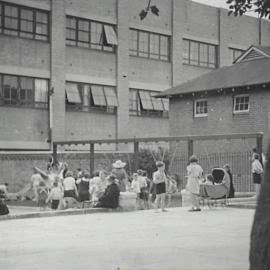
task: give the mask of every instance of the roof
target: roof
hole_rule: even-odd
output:
[[[201,76],[181,84],[159,93],[156,97],[168,97],[176,95],[189,93],[198,92],[221,89],[241,87],[244,86],[249,86],[263,84],[270,82],[270,58],[266,57],[267,58],[261,58],[256,60],[239,62],[231,66],[226,66],[212,71]]]

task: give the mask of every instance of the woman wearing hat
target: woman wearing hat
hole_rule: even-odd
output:
[[[112,170],[112,174],[116,176],[116,178],[119,182],[119,188],[121,192],[125,192],[128,185],[128,176],[124,168],[126,165],[126,163],[121,161],[122,160],[118,160],[112,164],[113,168]]]
[[[167,179],[164,169],[165,171],[165,164],[161,161],[157,161],[156,164],[156,166],[158,170],[153,173],[153,181],[156,185],[156,198],[155,203],[156,213],[158,210],[159,204],[160,206],[162,211],[164,212],[168,211],[165,208],[165,201],[166,187],[166,183]]]
[[[201,211],[200,207],[199,206],[199,197],[200,183],[202,179],[203,175],[203,171],[202,167],[198,164],[197,165],[198,160],[196,156],[195,157],[194,155],[190,157],[190,163],[187,167],[187,175],[188,177],[186,189],[190,192],[191,196],[191,199],[192,207],[189,211],[191,212],[196,211]]]

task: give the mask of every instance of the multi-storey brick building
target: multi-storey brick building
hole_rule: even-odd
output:
[[[50,142],[57,140],[70,140],[120,138],[138,136],[169,136],[168,99],[154,99],[152,95],[219,67],[231,64],[231,57],[235,57],[251,44],[268,44],[270,40],[270,26],[269,22],[251,17],[228,17],[226,10],[203,5],[187,0],[158,0],[154,2],[160,10],[159,17],[149,13],[141,22],[139,14],[149,1],[140,0],[0,0],[0,78],[1,82],[0,101],[0,149],[50,149]]]

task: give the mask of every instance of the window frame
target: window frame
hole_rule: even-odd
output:
[[[65,28],[66,32],[65,42],[67,46],[72,46],[108,52],[115,53],[117,44],[118,43],[117,38],[117,34],[115,25],[103,22],[88,19],[74,16],[66,15],[66,24]],[[94,36],[96,32],[93,32],[95,24],[96,28],[99,24],[101,26],[100,33],[97,32],[97,34],[100,34],[99,41],[94,41]],[[79,21],[83,21],[88,22],[88,31],[83,31],[79,29]],[[79,32],[83,32],[88,33],[88,41],[83,41],[79,40]],[[68,28],[68,20],[75,20],[75,25],[73,29],[70,25]],[[75,32],[75,38],[68,36],[69,31]],[[115,40],[110,43],[108,43],[108,39],[113,39]],[[108,37],[109,33],[111,35]],[[111,43],[116,43],[112,45]],[[113,30],[113,35],[112,33]]]
[[[0,34],[6,35],[17,36],[17,37],[31,39],[44,41],[49,42],[50,40],[50,35],[49,31],[50,27],[50,15],[49,11],[30,7],[21,5],[17,5],[17,4],[0,1],[1,16],[0,17],[1,22],[0,25]],[[15,28],[6,27],[6,24],[5,19],[8,18],[12,18],[17,20],[17,26],[16,30]],[[7,7],[17,8],[17,15],[16,17],[8,16],[5,15],[5,11]],[[22,30],[22,22],[31,22],[32,24],[32,31],[30,31]],[[37,32],[37,24],[43,24],[46,26],[46,30],[47,28],[46,34],[40,33]],[[28,19],[22,18],[22,11],[31,11],[32,13],[32,20]],[[42,23],[38,21],[37,20],[37,13],[41,13],[41,14],[46,16],[46,23]]]
[[[217,54],[218,49],[218,45],[199,41],[183,38],[183,43],[182,60],[183,64],[201,67],[204,68],[209,68],[214,69],[218,67]],[[195,58],[190,57],[192,56],[191,51],[191,45],[193,44],[197,46],[197,47],[195,51],[193,51],[197,54]],[[202,55],[207,56],[202,59],[201,54],[202,53],[201,49],[201,48],[205,48],[206,55],[202,54]],[[212,53],[212,49],[214,49],[214,61],[212,61],[212,57],[211,51]]]
[[[195,99],[194,102],[194,116],[195,118],[206,117],[208,116],[208,100],[204,98],[202,99]],[[201,112],[197,112],[197,104],[199,103],[206,103],[206,107],[205,104],[204,104],[203,108],[206,108],[206,112],[200,113]]]
[[[240,95],[235,95],[233,98],[233,114],[242,114],[249,113],[250,109],[250,95],[248,94],[238,94]],[[236,107],[238,104],[240,108],[241,104],[242,104],[244,107],[246,103],[248,105],[248,109],[242,110],[236,110]],[[245,102],[241,103],[242,102],[238,103],[236,102],[238,98],[248,98],[248,103]]]
[[[48,109],[49,105],[49,81],[48,79],[26,76],[22,76],[10,74],[4,74],[0,73],[0,106],[20,107],[23,108],[33,108]],[[12,98],[12,88],[9,88],[9,94],[7,98],[4,91],[6,91],[4,81],[5,76],[13,77],[16,82],[16,91],[14,91],[16,98]],[[36,92],[38,91],[36,84],[37,81],[42,81],[46,82],[42,91],[44,91],[43,95],[40,95],[44,98],[43,102],[42,100],[36,101],[36,96],[37,96]],[[22,86],[22,79],[32,80],[31,85],[31,89],[24,89]],[[22,97],[23,90],[25,94],[25,98]]]
[[[142,30],[131,28],[129,30],[129,54],[130,56],[134,56],[156,60],[170,62],[170,57],[171,53],[170,44],[171,36],[158,33],[154,32],[150,32]],[[159,38],[158,39],[158,53],[153,53],[151,45],[151,36]],[[147,45],[144,50],[140,50],[140,36],[142,35],[146,35],[147,37]],[[166,38],[167,43],[167,50],[166,54],[163,53],[162,46],[162,38]],[[136,33],[136,40],[131,39],[133,38],[132,33]],[[135,45],[136,48],[133,48],[134,43]]]

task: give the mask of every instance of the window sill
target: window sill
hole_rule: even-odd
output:
[[[147,57],[140,56],[136,55],[128,55],[131,57],[143,59],[151,60],[161,62],[169,63],[172,61],[170,60],[166,60],[158,59]]]
[[[97,49],[88,47],[83,47],[76,45],[66,44],[67,47],[71,47],[81,49],[90,51],[88,50],[91,50],[96,51],[104,53],[112,54],[116,54],[116,49],[112,50],[114,51],[109,51],[101,49]]]
[[[48,104],[42,106],[37,104],[35,105],[36,104],[30,105],[18,105],[8,104],[4,104],[0,103],[0,107],[7,107],[12,108],[25,109],[44,110],[48,110]]]
[[[148,118],[160,118],[169,119],[169,112],[166,112],[162,114],[163,113],[149,112],[129,112],[129,116],[139,117]]]
[[[249,111],[238,111],[240,112],[236,111],[236,113],[234,110],[233,115],[245,115],[249,114]]]
[[[203,118],[207,118],[208,116],[208,114],[203,114],[199,115],[194,115],[194,116],[195,119],[200,118],[198,119]]]
[[[200,68],[213,70],[218,68],[219,67],[214,67],[202,66],[193,64],[183,63],[181,63],[185,66],[190,66]]]
[[[8,37],[23,39],[35,41],[49,44],[50,42],[49,37],[47,40],[37,39],[29,37],[23,37],[19,35],[12,35],[4,33],[0,30],[0,35]]]
[[[112,114],[112,115],[116,114],[117,109],[116,107],[112,108],[106,107],[83,107],[85,108],[78,106],[66,106],[66,112],[83,113],[95,113],[100,114]]]

